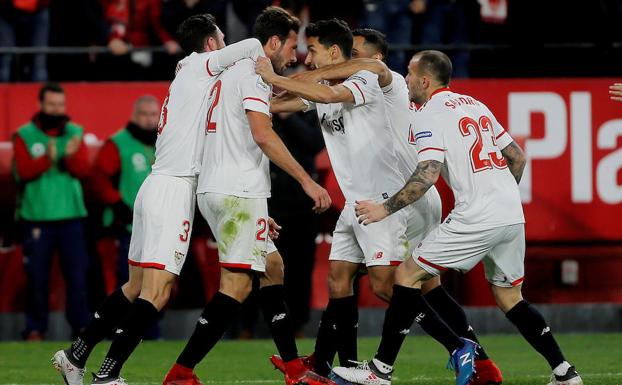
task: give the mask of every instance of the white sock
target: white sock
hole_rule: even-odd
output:
[[[375,358],[372,361],[373,363],[379,371],[383,374],[388,374],[392,372],[393,371],[393,367],[384,363],[381,361]]]
[[[568,370],[571,366],[567,361],[564,361],[555,368],[553,370],[554,374],[558,376],[562,376],[566,375]]]

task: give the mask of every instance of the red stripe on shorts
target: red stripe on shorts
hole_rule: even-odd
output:
[[[252,269],[252,265],[251,264],[233,263],[220,263],[220,264],[222,267],[231,268],[248,269]]]
[[[165,265],[157,263],[145,263],[133,261],[128,259],[128,263],[129,265],[136,266],[144,268],[154,268],[160,270],[165,270]]]
[[[401,265],[402,261],[390,261],[390,265],[393,266],[397,266]]]
[[[522,277],[512,282],[511,283],[512,286],[516,286],[520,284],[524,281],[524,277]]]
[[[426,260],[420,256],[419,255],[418,260],[421,262],[429,266],[441,271],[447,271],[448,269],[448,268],[435,264]]]

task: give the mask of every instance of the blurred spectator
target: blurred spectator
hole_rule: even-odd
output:
[[[171,36],[175,36],[178,27],[180,23],[189,17],[194,15],[207,13],[211,14],[215,17],[218,24],[224,30],[226,30],[227,18],[227,6],[230,0],[164,0],[162,8],[162,24]]]
[[[145,95],[135,101],[131,118],[127,125],[109,138],[105,143],[98,154],[93,171],[93,187],[98,193],[102,202],[107,206],[103,216],[103,226],[111,232],[118,241],[117,272],[117,288],[128,280],[128,264],[127,260],[131,235],[134,202],[140,186],[151,171],[151,166],[155,159],[155,143],[157,136],[157,128],[160,112],[160,105],[157,99],[150,95]]]
[[[465,45],[471,43],[471,18],[474,13],[479,14],[479,5],[476,0],[412,0],[410,6],[413,13],[418,14],[424,14],[423,21],[423,27],[421,43],[425,45],[448,44]],[[453,65],[453,78],[463,78],[469,76],[469,69],[470,51],[466,50],[455,50],[450,55]],[[390,42],[393,43],[389,37]]]
[[[364,13],[363,18],[360,24],[362,27],[375,29],[384,33],[387,37],[388,42],[391,44],[408,45],[412,43],[411,35],[412,29],[412,16],[409,10],[410,0],[364,0]],[[388,66],[398,72],[402,73],[406,73],[406,53],[404,50],[392,49],[387,59]]]
[[[313,202],[308,198],[300,186],[294,179],[279,168],[271,164],[272,197],[269,201],[269,213],[282,228],[279,238],[274,241],[284,260],[285,268],[285,299],[291,314],[293,325],[299,334],[309,319],[312,282],[316,245],[315,240],[318,233],[319,217],[312,212]],[[315,157],[325,146],[317,118],[314,114],[280,114],[273,115],[274,129],[296,159],[313,178],[317,180],[317,172],[315,164]]]
[[[246,27],[246,36],[251,36],[253,31],[253,27],[256,19],[259,14],[268,6],[272,5],[273,1],[271,0],[232,0],[233,9],[236,15],[242,24]]]
[[[116,76],[121,72],[123,79],[147,79],[151,77],[146,75],[144,69],[153,66],[154,61],[152,52],[144,51],[135,51],[131,48],[156,46],[162,44],[169,55],[175,55],[181,51],[179,45],[163,26],[161,20],[161,11],[162,5],[161,0],[102,0],[104,4],[104,18],[110,26],[108,47],[113,55],[118,56],[117,60],[113,60],[107,70],[110,74]]]
[[[50,18],[48,7],[48,0],[0,0],[0,47],[30,46],[35,47],[48,47]],[[32,56],[32,64],[30,68],[31,80],[39,82],[47,80],[46,58],[45,54],[37,54]],[[7,82],[11,80],[11,68],[12,54],[0,55],[0,82]]]
[[[67,292],[66,308],[68,321],[75,333],[85,326],[89,318],[87,306],[86,275],[88,261],[82,220],[87,216],[83,198],[83,192],[79,179],[89,172],[87,149],[83,141],[83,128],[72,122],[65,113],[65,93],[58,84],[45,84],[39,92],[40,110],[31,121],[19,128],[13,138],[14,150],[14,174],[18,187],[18,198],[16,212],[17,219],[22,221],[24,264],[27,280],[26,328],[23,336],[28,339],[41,339],[46,331],[48,319],[48,287],[53,255],[56,250],[60,251],[61,268],[64,274]]]

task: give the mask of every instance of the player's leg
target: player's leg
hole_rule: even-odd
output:
[[[524,258],[525,248],[524,225],[518,224],[507,227],[502,240],[490,253],[484,261],[486,276],[491,285],[492,292],[499,307],[534,349],[546,359],[553,371],[551,385],[562,384],[575,385],[582,384],[582,380],[574,368],[565,358],[546,321],[540,312],[522,297],[521,289],[524,276]]]

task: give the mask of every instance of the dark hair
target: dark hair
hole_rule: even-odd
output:
[[[182,22],[179,26],[176,33],[181,48],[188,54],[195,52],[199,53],[204,52],[206,39],[210,37],[215,37],[217,27],[215,18],[210,14],[201,14],[197,15],[193,15]]]
[[[333,19],[321,20],[315,23],[310,23],[306,29],[306,37],[317,37],[320,43],[327,48],[333,45],[337,45],[341,50],[345,58],[349,59],[351,56],[353,41],[353,35],[348,25],[345,21],[334,18]]]
[[[448,56],[442,52],[434,50],[425,50],[414,55],[419,59],[418,64],[418,70],[421,71],[427,72],[433,76],[439,83],[446,86],[450,81],[452,73],[452,63]]]
[[[262,45],[265,45],[272,36],[278,36],[281,41],[284,43],[291,31],[298,32],[300,25],[299,20],[288,13],[282,8],[274,6],[270,6],[261,12],[255,21],[253,35],[260,41]]]
[[[388,53],[388,43],[386,39],[386,35],[381,32],[374,29],[368,28],[360,28],[352,31],[352,36],[360,36],[364,38],[366,44],[370,44],[375,48],[378,53],[382,54],[384,60],[386,60]]]
[[[40,89],[38,97],[40,102],[44,102],[43,101],[45,97],[45,93],[49,92],[58,93],[63,93],[64,95],[64,91],[62,87],[57,83],[46,83]]]

